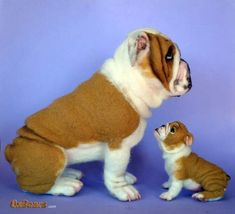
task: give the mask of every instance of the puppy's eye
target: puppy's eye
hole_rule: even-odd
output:
[[[168,51],[165,57],[166,60],[173,60],[173,49],[171,46],[168,50]]]
[[[170,133],[173,134],[176,132],[176,128],[174,127],[173,126],[170,130]]]

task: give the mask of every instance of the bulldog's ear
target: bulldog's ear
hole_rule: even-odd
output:
[[[133,66],[145,56],[147,55],[150,49],[149,46],[149,39],[146,33],[144,32],[139,32],[131,35],[130,36],[128,40],[128,52],[131,64]]]
[[[184,141],[187,146],[191,146],[193,142],[193,135],[190,133],[188,133],[188,135],[184,137]]]

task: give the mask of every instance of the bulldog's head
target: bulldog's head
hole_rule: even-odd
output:
[[[188,63],[183,59],[181,57],[180,51],[177,45],[166,36],[159,32],[155,31],[151,29],[142,29],[133,32],[129,34],[128,41],[128,54],[131,67],[141,68],[140,70],[145,77],[152,80],[157,79],[169,93],[169,96],[180,96],[188,92],[192,88],[192,83],[190,73],[190,69]]]
[[[178,121],[173,121],[175,122],[167,123],[167,124],[155,129],[154,134],[156,138],[159,142],[160,143],[160,147],[164,152],[169,153],[173,153],[177,152],[183,148],[187,146],[191,146],[193,142],[193,135],[191,134],[183,123]]]

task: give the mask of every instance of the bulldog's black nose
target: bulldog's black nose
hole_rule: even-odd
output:
[[[188,89],[190,90],[192,88],[192,84],[191,80],[188,84]]]
[[[182,61],[186,63],[187,67],[188,74],[187,75],[188,87],[189,91],[192,87],[191,73],[189,65],[185,60],[181,58]]]
[[[187,78],[188,84],[188,89],[190,90],[192,87],[192,82],[190,72]]]

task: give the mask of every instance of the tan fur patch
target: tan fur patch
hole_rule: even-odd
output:
[[[186,180],[187,178],[187,176],[186,171],[184,167],[183,160],[182,158],[181,158],[177,160],[176,163],[176,168],[174,173],[175,177],[179,180]]]
[[[139,122],[139,115],[133,108],[125,98],[123,94],[118,91],[102,74],[96,73],[91,79],[83,83],[71,93],[56,100],[51,105],[31,116],[26,121],[26,127],[19,131],[20,134],[26,137],[26,131],[32,133],[27,137],[35,139],[40,137],[50,142],[61,146],[66,149],[78,146],[79,143],[103,142],[107,142],[111,148],[118,148],[123,139],[130,135],[138,126]]]
[[[65,165],[65,157],[63,152],[58,148],[52,144],[40,141],[30,140],[26,138],[19,137],[14,140],[13,144],[7,146],[5,150],[5,154],[6,158],[12,166],[13,171],[17,174],[17,182],[22,189],[30,192],[37,193],[44,193],[48,191],[53,185],[57,176],[59,171],[63,169]]]
[[[160,35],[150,34],[152,33],[147,33],[150,43],[150,53],[146,58],[145,56],[140,64],[140,65],[143,69],[143,73],[147,76],[153,78],[153,77],[157,77],[168,91],[169,91],[169,82],[171,81],[173,73],[173,61],[171,60],[166,60],[165,57],[170,47],[173,49],[173,57],[175,53],[175,46],[173,42],[167,39]]]
[[[139,65],[142,69],[141,70],[144,75],[145,76],[151,78],[156,78],[156,76],[153,72],[152,68],[151,68],[149,59],[149,55],[145,56],[142,60]]]

